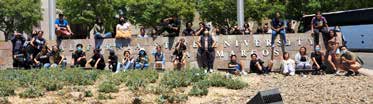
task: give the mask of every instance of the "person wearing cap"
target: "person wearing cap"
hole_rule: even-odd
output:
[[[176,43],[174,52],[173,53],[174,58],[173,61],[174,66],[176,69],[180,69],[184,66],[186,65],[186,57],[185,52],[187,48],[185,44],[185,42],[184,38],[182,38]]]
[[[103,55],[100,53],[101,49],[95,49],[94,52],[94,54],[91,58],[87,63],[88,64],[90,64],[90,66],[97,69],[104,70],[106,66],[105,63]]]
[[[135,61],[135,69],[144,69],[148,68],[149,64],[148,65],[149,59],[144,48],[141,48],[139,52],[138,56]]]
[[[23,67],[22,64],[23,66],[25,62],[24,58],[24,54],[25,55],[23,51],[24,47],[22,46],[25,44],[26,40],[20,33],[15,32],[14,35],[11,40],[12,44],[12,48],[13,62],[13,67]]]
[[[55,31],[57,32],[55,32],[57,36],[57,46],[59,49],[62,42],[62,38],[65,36],[69,36],[73,34],[73,33],[70,28],[68,21],[65,18],[64,20],[64,16],[63,14],[59,14],[58,16],[59,18],[55,20],[55,26],[56,30]]]
[[[154,67],[155,69],[159,69],[163,70],[165,65],[165,56],[163,52],[162,51],[162,47],[159,45],[156,46],[156,51],[152,52],[152,54],[154,57],[155,63]]]
[[[60,66],[64,69],[66,67],[67,63],[66,59],[62,54],[60,49],[56,46],[52,46],[52,50],[49,54],[49,59],[51,64],[52,65],[50,66],[55,68],[59,65],[62,65]]]
[[[111,71],[113,72],[117,72],[118,68],[118,56],[116,55],[114,50],[112,49],[110,49],[109,52],[109,56],[108,60],[109,66],[108,64],[109,69],[113,70]]]
[[[124,70],[125,71],[133,68],[134,64],[134,59],[131,55],[131,54],[129,50],[125,50],[123,54],[124,56],[124,57],[121,64],[122,68],[118,68]],[[118,70],[115,72],[119,72],[121,70]]]
[[[213,38],[209,33],[209,31],[204,31],[204,34],[202,35],[197,43],[198,49],[198,55],[199,55],[201,59],[200,60],[202,63],[202,68],[208,69],[204,72],[212,72],[213,68],[213,67],[215,56],[216,41]]]
[[[83,45],[81,44],[77,44],[76,47],[76,51],[72,53],[72,62],[71,62],[74,67],[78,66],[82,67],[86,67],[85,66],[87,62],[86,59],[86,55],[84,51],[83,50]]]

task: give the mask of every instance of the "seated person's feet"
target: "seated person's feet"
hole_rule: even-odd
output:
[[[355,72],[349,71],[344,75],[347,76],[352,76],[354,73]]]

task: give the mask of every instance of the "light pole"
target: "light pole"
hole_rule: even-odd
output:
[[[237,0],[237,20],[239,29],[243,29],[243,26],[245,21],[244,20],[244,0]]]
[[[56,11],[56,0],[48,0],[49,2],[48,1],[48,6],[49,22],[49,27],[48,25],[49,29],[49,38],[50,40],[54,40],[56,39],[55,34],[55,28],[54,24],[55,26],[54,22],[56,18],[55,19]]]

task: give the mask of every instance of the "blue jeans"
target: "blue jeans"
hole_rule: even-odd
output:
[[[271,45],[273,46],[275,42],[275,40],[278,34],[280,34],[281,43],[284,45],[286,44],[286,33],[284,29],[280,30],[279,32],[277,32],[274,30],[273,29],[272,34]]]
[[[43,66],[43,68],[45,68],[49,69],[51,66],[51,64],[49,63],[45,63]]]
[[[128,47],[130,45],[131,39],[115,39],[116,48],[121,49],[123,47]]]
[[[101,45],[102,45],[103,41],[105,38],[109,38],[112,37],[112,33],[110,32],[108,32],[103,35],[105,36],[103,36],[99,33],[95,33],[94,39],[95,41],[95,49],[100,49]]]
[[[136,62],[135,69],[144,69],[148,67],[149,65],[150,64],[145,64],[142,66],[141,64],[137,63]]]

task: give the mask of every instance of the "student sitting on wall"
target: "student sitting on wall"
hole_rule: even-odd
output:
[[[151,54],[154,56],[155,62],[154,67],[155,69],[159,69],[163,70],[165,66],[165,55],[162,51],[162,47],[159,45],[156,46],[156,51]]]
[[[56,46],[52,46],[52,50],[49,54],[49,59],[51,63],[51,67],[55,67],[54,68],[58,66],[59,65],[61,65],[62,68],[65,68],[67,64],[67,60],[66,59],[62,54],[62,53],[58,47]]]
[[[90,66],[95,68],[97,69],[104,70],[105,66],[106,66],[105,63],[103,55],[100,53],[101,49],[95,49],[94,52],[94,54],[91,58],[87,63],[88,64],[90,64]]]
[[[237,75],[241,75],[243,72],[242,64],[241,63],[237,61],[237,56],[235,55],[231,55],[230,58],[230,62],[228,64],[228,68],[234,68],[237,70],[230,70],[229,73]]]
[[[41,50],[42,51],[38,53],[34,59],[35,67],[39,68],[43,67],[44,68],[49,68],[51,66],[48,53],[48,48],[47,46],[43,46]]]
[[[86,55],[84,51],[83,50],[83,45],[81,44],[77,44],[76,46],[76,50],[73,54],[72,52],[72,62],[71,62],[74,67],[78,66],[82,67],[86,67],[85,66],[87,62],[86,59]]]
[[[148,65],[149,59],[145,51],[145,49],[141,48],[138,55],[139,55],[136,60],[135,63],[135,68],[137,69],[141,69],[142,70],[148,68],[149,64]]]
[[[114,50],[110,49],[109,52],[109,57],[108,61],[109,65],[108,66],[110,70],[111,68],[112,72],[117,72],[117,70],[118,70],[120,65],[118,65],[118,60],[119,62],[118,57],[117,55],[116,55]]]

